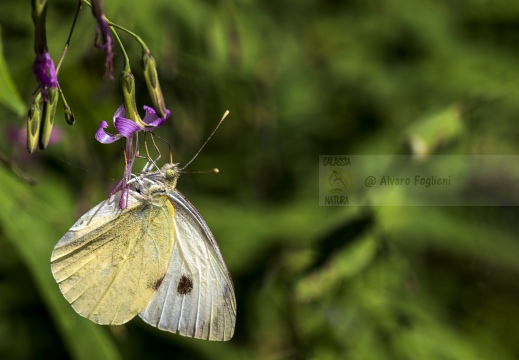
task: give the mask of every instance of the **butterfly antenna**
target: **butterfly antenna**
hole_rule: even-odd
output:
[[[221,119],[213,131],[197,152],[189,162],[180,169],[181,170],[185,169],[189,164],[193,162],[193,161],[199,154],[218,129],[219,127],[222,123],[229,113],[229,112],[230,111],[226,110]],[[215,171],[210,171],[213,172]]]
[[[210,170],[194,171],[186,171],[188,172],[180,171],[180,172],[184,174],[202,173],[219,173],[219,169],[218,168],[214,168]]]

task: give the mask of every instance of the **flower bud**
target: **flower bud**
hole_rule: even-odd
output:
[[[140,117],[136,106],[135,95],[135,80],[133,74],[129,71],[123,71],[120,78],[120,85],[122,89],[126,117],[141,126],[146,126],[146,124],[142,121]]]
[[[47,147],[52,131],[53,124],[59,97],[59,93],[58,89],[52,88],[47,89],[47,101],[45,104],[43,112],[43,116],[40,131],[39,142],[39,146],[42,151]]]
[[[164,100],[159,81],[156,66],[156,62],[150,53],[143,52],[142,62],[142,66],[146,84],[149,92],[149,95],[152,101],[153,107],[161,119],[162,118],[166,118],[167,114]]]
[[[63,104],[65,119],[68,124],[72,126],[75,122],[75,117],[71,110],[61,89],[59,89],[59,93],[61,97]]]
[[[66,121],[69,125],[73,125],[75,122],[75,117],[70,108],[68,107],[67,107],[63,110],[65,110],[65,117]]]
[[[43,98],[39,92],[33,100],[33,104],[29,110],[27,120],[27,149],[29,153],[33,153],[36,149],[39,137],[41,120],[42,116],[42,108],[44,103]]]

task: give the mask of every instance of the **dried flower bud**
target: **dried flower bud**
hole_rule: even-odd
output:
[[[105,60],[105,78],[109,79],[113,79],[112,73],[113,71],[113,41],[111,37],[110,30],[107,20],[104,14],[103,1],[101,0],[92,0],[92,9],[94,17],[97,19],[96,33],[95,46],[96,47],[104,51],[106,55]]]
[[[49,52],[42,53],[44,54],[37,55],[33,66],[33,70],[37,80],[40,85],[42,94],[45,101],[47,101],[46,94],[47,96],[47,89],[51,88],[58,89],[58,83],[57,76],[54,64]]]
[[[142,66],[146,84],[148,89],[150,98],[151,98],[153,107],[156,111],[160,118],[164,118],[167,116],[165,104],[159,81],[156,66],[156,62],[152,55],[144,51],[142,59]]]

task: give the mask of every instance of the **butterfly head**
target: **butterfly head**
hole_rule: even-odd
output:
[[[175,188],[176,184],[181,172],[178,166],[178,164],[167,164],[162,167],[161,172],[163,175],[164,181],[167,187],[171,188],[171,189]]]

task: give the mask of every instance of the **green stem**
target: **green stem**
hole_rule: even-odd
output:
[[[111,30],[119,45],[119,47],[120,47],[124,57],[124,67],[123,71],[130,72],[131,72],[130,64],[128,56],[122,43],[118,35],[113,27],[111,27]]]
[[[137,35],[131,31],[106,19],[108,23],[111,27],[114,27],[119,29],[127,33],[133,37],[138,41],[142,48],[144,52],[148,54],[150,53],[149,49],[142,39]]]
[[[47,50],[46,27],[46,20],[47,0],[32,0],[32,15],[35,26],[34,41],[34,49],[36,54],[40,55],[44,54]]]
[[[59,73],[60,68],[70,45],[71,39],[73,32],[74,31],[78,16],[82,6],[82,2],[78,0],[78,4],[70,31],[60,59],[56,68],[56,75],[60,74]]]

